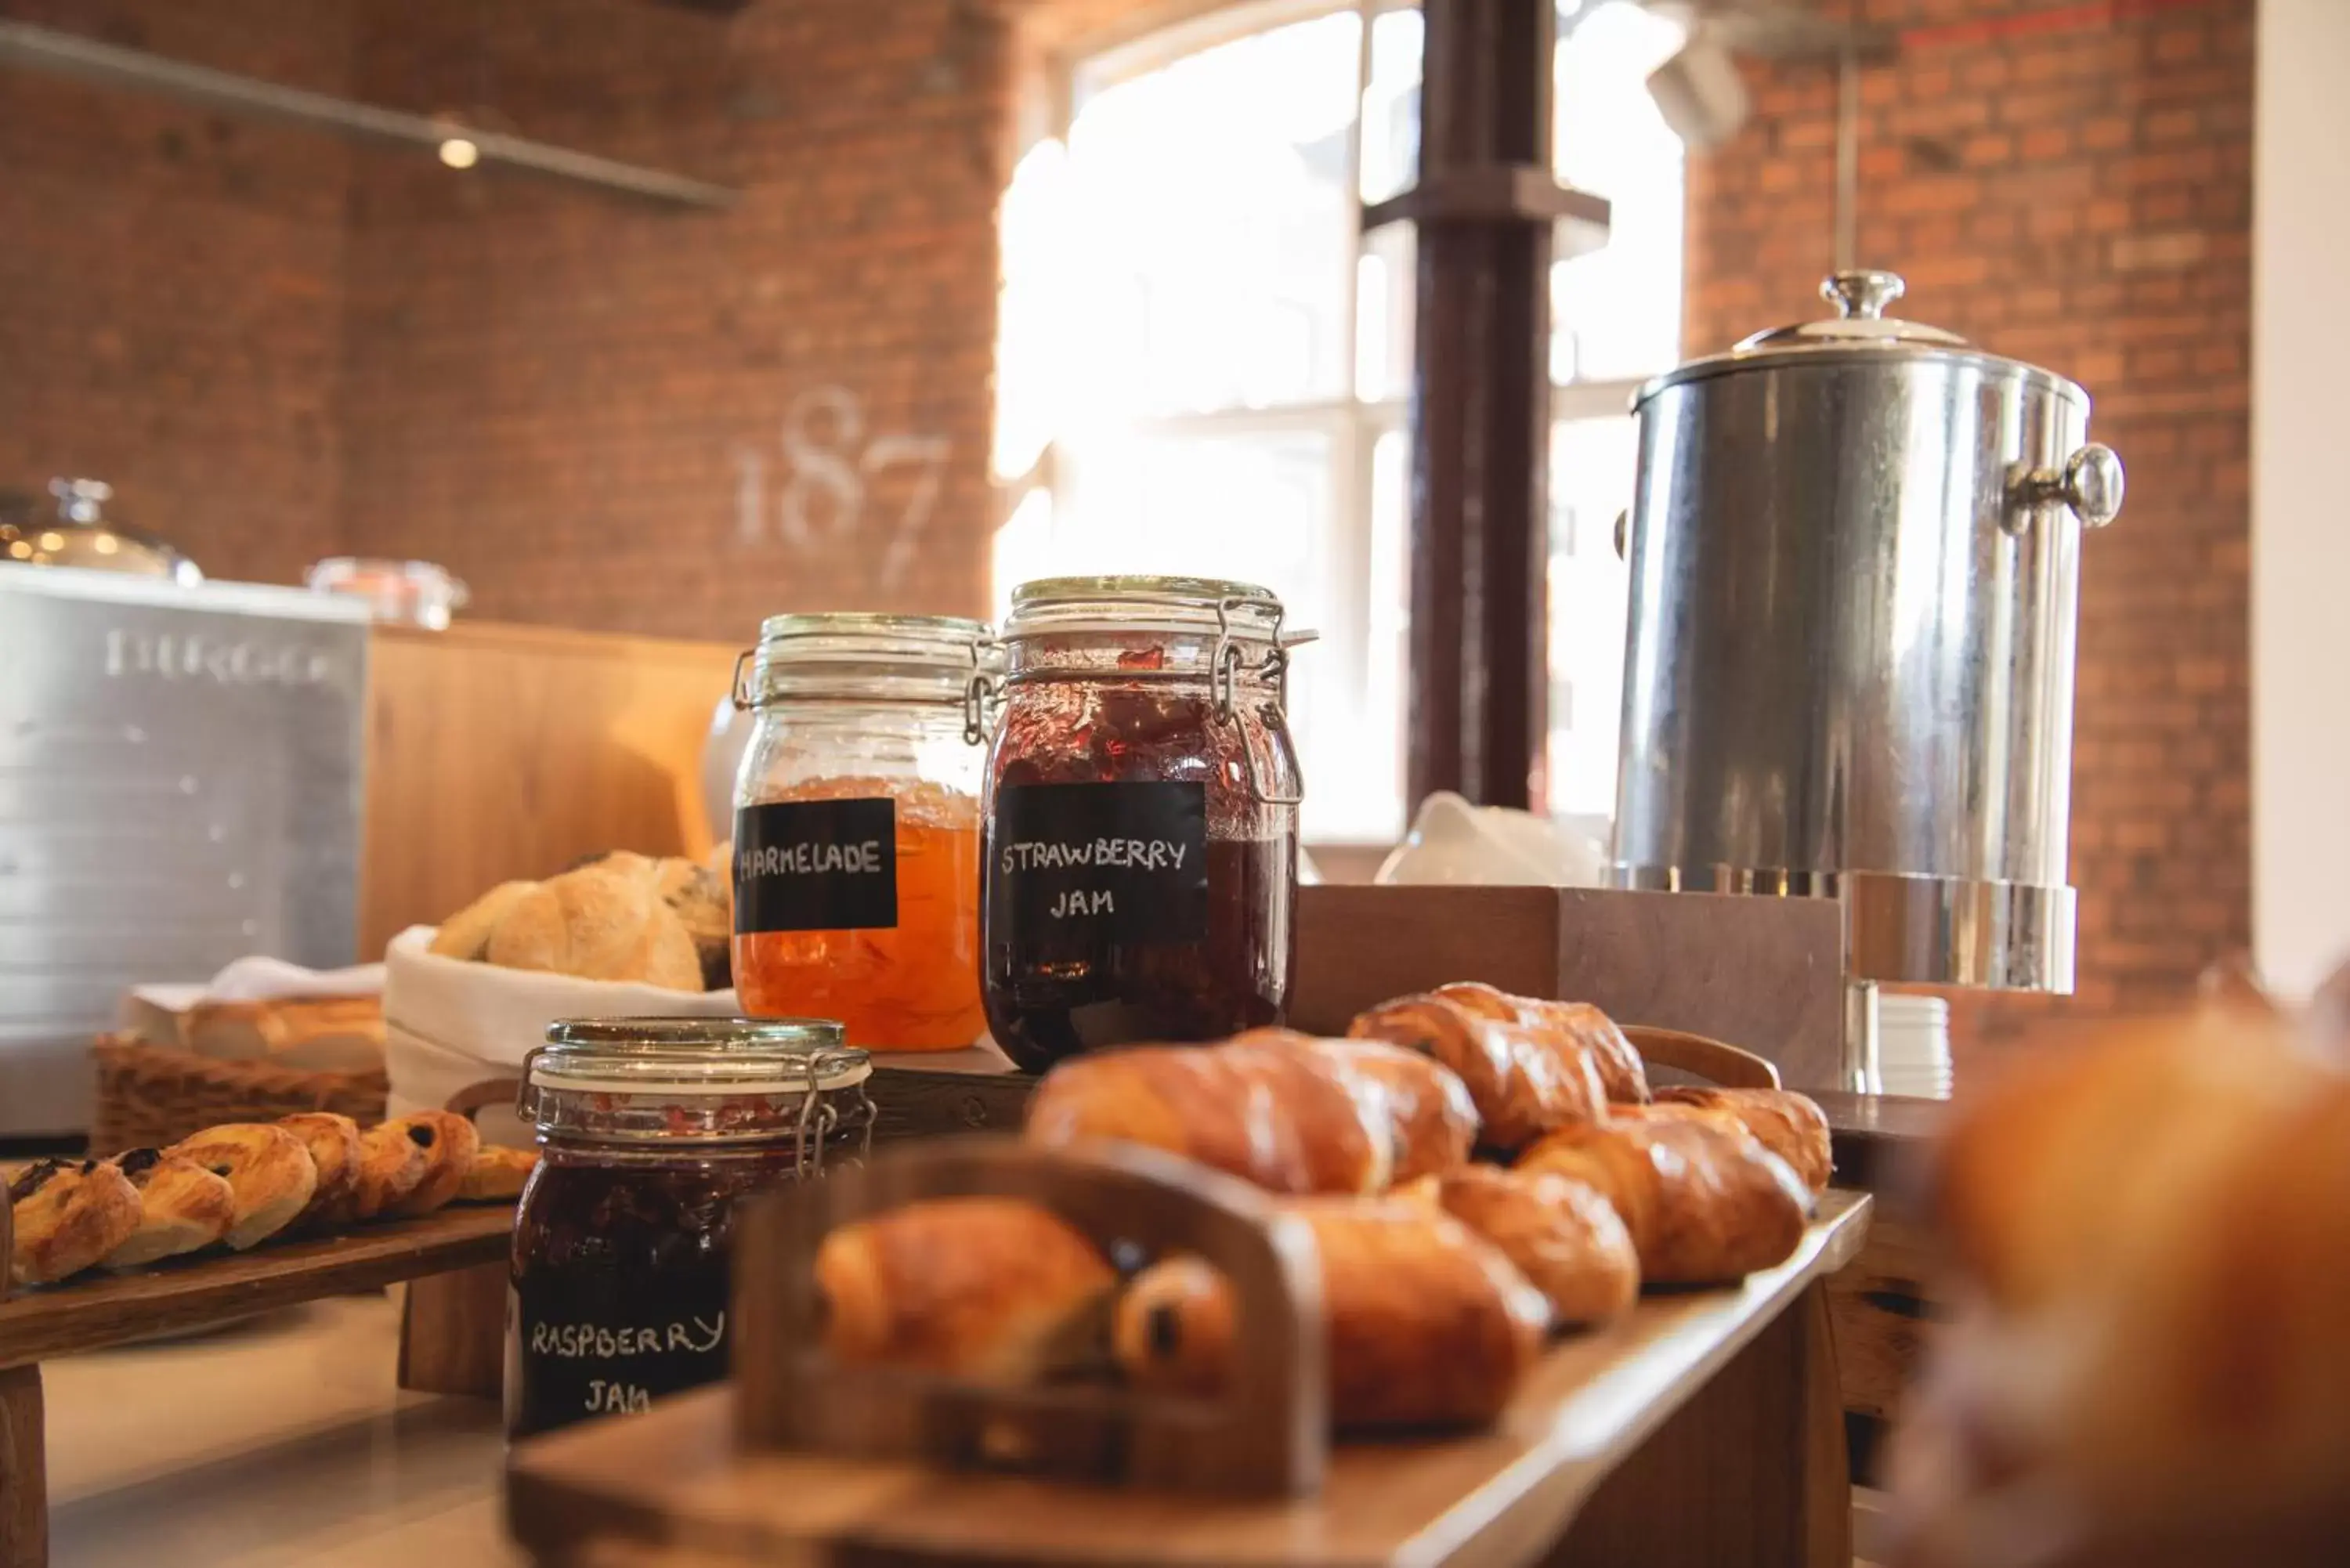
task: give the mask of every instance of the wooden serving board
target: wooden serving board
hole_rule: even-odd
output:
[[[642,1416],[582,1426],[522,1445],[509,1462],[508,1514],[515,1535],[545,1563],[584,1561],[591,1547],[617,1563],[654,1547],[652,1561],[840,1564],[962,1563],[1128,1565],[1284,1564],[1334,1568],[1502,1568],[1546,1561],[1563,1537],[1598,1562],[1825,1563],[1849,1559],[1840,1426],[1819,1426],[1822,1384],[1826,1419],[1837,1422],[1821,1281],[1856,1254],[1867,1226],[1868,1197],[1832,1190],[1794,1257],[1733,1290],[1651,1293],[1619,1324],[1558,1342],[1504,1418],[1487,1433],[1336,1447],[1319,1494],[1298,1501],[1220,1501],[779,1451],[741,1452],[734,1442],[733,1395],[723,1388],[678,1397]]]
[[[504,1259],[515,1220],[511,1204],[452,1207],[421,1219],[364,1227],[333,1237],[263,1245],[250,1251],[168,1262],[118,1276],[88,1276],[56,1286],[32,1289],[0,1301],[0,1369],[164,1334],[201,1329],[286,1305]]]

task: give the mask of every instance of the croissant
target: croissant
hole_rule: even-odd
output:
[[[1482,982],[1461,981],[1438,987],[1432,993],[1483,1017],[1551,1032],[1589,1052],[1607,1098],[1617,1103],[1644,1103],[1651,1097],[1639,1053],[1604,1012],[1589,1003],[1515,996]]]
[[[1784,1261],[1801,1241],[1810,1207],[1810,1194],[1791,1168],[1744,1131],[1697,1119],[1643,1119],[1562,1127],[1528,1150],[1515,1168],[1522,1171],[1553,1171],[1585,1181],[1609,1199],[1631,1236],[1645,1282],[1659,1284],[1723,1283]]]
[[[1320,1199],[1289,1206],[1312,1225],[1320,1262],[1332,1421],[1345,1428],[1483,1424],[1499,1415],[1538,1357],[1548,1317],[1545,1301],[1499,1253],[1447,1216],[1408,1202]],[[1163,1261],[1140,1273],[1118,1300],[1113,1316],[1113,1348],[1120,1366],[1136,1385],[1155,1392],[1211,1396],[1225,1390],[1232,1376],[1235,1325],[1230,1289],[1221,1274],[1194,1256]]]
[[[1116,1285],[1115,1272],[1087,1240],[1051,1212],[1030,1203],[1009,1199],[958,1198],[916,1203],[832,1231],[819,1246],[814,1270],[825,1305],[825,1347],[846,1364],[898,1366],[986,1381],[1024,1383],[1047,1367],[1076,1326]]]
[[[1114,1139],[1166,1149],[1279,1193],[1372,1193],[1385,1189],[1392,1176],[1396,1137],[1388,1092],[1374,1076],[1335,1064],[1328,1054],[1258,1043],[1213,1046],[1144,1046],[1076,1058],[1056,1066],[1041,1080],[1030,1101],[1024,1137],[1032,1144],[1053,1148],[1088,1139]]]
[[[1607,1097],[1591,1054],[1551,1031],[1477,1013],[1456,1001],[1431,994],[1394,999],[1357,1016],[1347,1028],[1349,1038],[1381,1040],[1426,1053],[1458,1075],[1465,1085],[1480,1118],[1484,1142],[1506,1151],[1522,1147],[1554,1127],[1604,1116]]]
[[[1284,1029],[1259,1029],[1233,1037],[1231,1045],[1259,1045],[1305,1052],[1344,1071],[1366,1076],[1384,1089],[1391,1136],[1391,1177],[1399,1183],[1465,1165],[1477,1138],[1479,1121],[1474,1104],[1460,1076],[1425,1055],[1379,1041],[1319,1038]]]
[[[1814,1102],[1801,1094],[1778,1089],[1688,1086],[1659,1089],[1651,1106],[1617,1108],[1615,1115],[1684,1116],[1712,1119],[1743,1128],[1791,1167],[1812,1192],[1818,1193],[1827,1186],[1833,1168],[1831,1133],[1825,1115]]]
[[[2350,1527],[2350,1363],[2342,1338],[2350,1318],[2350,1078],[2305,1050],[2305,1024],[2239,1007],[2208,1007],[2197,1016],[2119,1025],[2101,1039],[2007,1063],[1956,1106],[1930,1179],[1930,1207],[1968,1288],[1963,1318],[1939,1344],[1893,1451],[1897,1511],[1918,1539],[1911,1562],[1988,1561],[1953,1546],[2027,1496],[2064,1507],[2074,1538],[2132,1543],[2117,1561],[2150,1561],[2147,1543],[2199,1542],[2199,1562],[2336,1563]]]
[[[1621,1314],[1636,1303],[1640,1282],[1639,1262],[1631,1238],[1610,1202],[1591,1186],[1549,1170],[1510,1170],[1479,1164],[1453,1170],[1427,1184],[1434,1203],[1503,1253],[1548,1300],[1555,1324],[1596,1324]]]

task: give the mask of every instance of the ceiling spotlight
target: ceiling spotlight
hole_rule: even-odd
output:
[[[476,142],[462,137],[450,137],[439,143],[438,153],[440,161],[450,169],[462,171],[474,167],[479,162],[480,151]]]
[[[1688,44],[1648,76],[1646,85],[1664,120],[1690,150],[1702,151],[1716,147],[1733,136],[1748,118],[1752,101],[1729,49],[1701,30],[1692,36]]]

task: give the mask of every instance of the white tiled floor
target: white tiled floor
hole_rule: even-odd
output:
[[[226,1568],[283,1568],[317,1563],[349,1568],[512,1568],[525,1560],[503,1538],[497,1503],[504,1450],[499,1414],[494,1403],[400,1394],[395,1386],[398,1311],[389,1296],[327,1301],[200,1339],[129,1348],[45,1364],[54,1568],[150,1568],[165,1561]]]

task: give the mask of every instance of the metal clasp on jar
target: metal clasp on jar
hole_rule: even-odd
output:
[[[968,744],[978,745],[986,742],[995,706],[1001,695],[1001,683],[988,673],[985,655],[1003,647],[999,639],[983,636],[971,644],[972,669],[965,686],[963,701],[964,712],[963,737]]]
[[[1282,629],[1283,610],[1274,608],[1270,647],[1263,661],[1247,672],[1268,682],[1274,690],[1266,727],[1285,753],[1297,787],[1290,793],[1274,793],[1266,787],[1238,706],[1238,685],[1246,658],[1232,638],[1229,614],[1243,607],[1244,601],[1226,598],[1216,605],[1218,634],[1211,659],[1215,690],[1214,714],[1217,722],[1236,725],[1244,771],[1252,797],[1260,805],[1294,806],[1303,801],[1302,766],[1289,732],[1285,712],[1286,676],[1290,649],[1316,639],[1318,632],[1293,632],[1284,639]]]
[[[806,1081],[801,1098],[800,1115],[795,1127],[793,1161],[795,1179],[804,1179],[823,1175],[827,1141],[841,1122],[840,1113],[823,1093],[814,1061],[806,1064]],[[878,1109],[860,1080],[856,1085],[857,1109],[861,1115],[861,1138],[858,1157],[860,1161],[869,1157]]]

